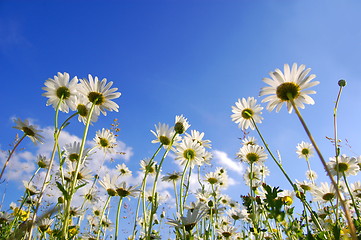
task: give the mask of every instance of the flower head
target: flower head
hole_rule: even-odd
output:
[[[158,143],[158,142],[164,145],[165,146],[170,146],[168,145],[172,144],[172,139],[175,133],[173,128],[170,128],[169,125],[160,123],[159,122],[157,127],[157,125],[155,125],[156,129],[156,131],[155,133],[152,129],[151,132],[155,135],[156,139],[151,141],[153,142],[151,143]]]
[[[198,142],[201,145],[206,148],[211,148],[211,144],[210,146],[211,141],[209,140],[205,140],[203,139],[204,135],[204,132],[200,132],[196,130],[191,130],[191,134],[187,133],[186,132],[186,136],[190,138],[194,141]]]
[[[259,105],[256,104],[257,100],[253,97],[248,97],[248,99],[243,98],[238,100],[235,104],[236,104],[236,106],[232,106],[232,110],[233,114],[231,115],[232,121],[233,121],[238,124],[240,129],[244,130],[248,129],[250,127],[254,131],[255,127],[252,121],[252,118],[255,123],[261,123],[263,118],[263,117],[260,116],[263,108]]]
[[[183,115],[179,115],[181,116],[176,116],[175,121],[174,129],[176,133],[181,134],[182,134],[187,131],[187,130],[190,126],[190,124],[188,122],[187,118],[183,117]]]
[[[168,173],[164,176],[162,177],[162,181],[171,182],[175,182],[179,180],[180,180],[180,179],[182,175],[182,174],[183,173],[179,172],[174,171],[173,173]]]
[[[305,64],[298,67],[296,63],[294,63],[291,70],[288,64],[284,64],[284,73],[279,69],[274,70],[276,71],[269,73],[272,79],[268,78],[264,78],[263,81],[271,86],[263,87],[260,93],[261,96],[270,95],[264,98],[261,102],[268,102],[267,108],[270,112],[276,108],[276,112],[279,112],[283,104],[286,103],[289,113],[293,112],[292,111],[292,106],[290,96],[295,103],[296,107],[304,108],[304,104],[314,104],[314,100],[308,95],[316,93],[316,92],[312,90],[304,90],[320,83],[317,81],[310,82],[316,77],[314,74],[308,75],[311,69],[309,68],[305,70]]]
[[[111,176],[108,174],[106,174],[103,179],[99,181],[100,185],[106,190],[109,196],[116,196],[117,194],[117,190],[116,192],[117,185],[116,187],[118,176],[115,175]]]
[[[301,143],[297,145],[296,149],[297,149],[296,153],[297,153],[299,158],[303,158],[307,159],[312,156],[314,152],[314,148],[312,144],[307,142],[302,141]]]
[[[99,149],[101,149],[105,152],[103,153],[114,153],[115,151],[116,143],[116,139],[113,133],[108,129],[103,128],[100,132],[100,130],[96,132],[96,135],[94,139],[93,139]]]
[[[54,76],[54,79],[49,78],[45,83],[45,87],[41,88],[47,92],[41,94],[49,99],[45,105],[52,105],[56,109],[58,105],[59,105],[59,110],[67,113],[69,110],[69,106],[73,105],[75,100],[76,92],[78,81],[77,77],[74,77],[69,83],[69,74],[65,72],[64,74],[58,72],[58,76]],[[61,100],[60,105],[59,104]]]
[[[75,162],[79,160],[80,155],[81,143],[76,141],[73,142],[75,143],[66,144],[64,148],[64,158],[71,162]],[[84,162],[86,160],[90,160],[89,155],[89,153],[90,149],[84,149],[83,153],[82,157],[83,156],[82,162]]]
[[[113,82],[107,82],[106,78],[103,78],[100,82],[97,76],[93,78],[89,73],[88,78],[90,79],[81,79],[80,84],[77,90],[87,98],[89,102],[95,105],[95,112],[102,112],[105,116],[107,111],[114,111],[118,112],[119,107],[112,99],[120,98],[121,92],[115,92],[119,89],[115,88],[111,88]]]
[[[89,111],[90,113],[91,104],[88,100],[84,95],[79,94],[75,97],[74,104],[70,106],[73,111],[77,111],[78,115],[78,121],[83,123],[86,124],[88,117]],[[97,111],[99,109],[94,109],[96,110],[92,112],[91,120],[89,121],[93,122],[96,122],[100,113],[101,112]]]
[[[357,174],[360,170],[358,163],[356,158],[352,157],[348,157],[344,154],[340,156],[339,155],[337,161],[335,157],[330,158],[330,160],[327,164],[328,167],[332,175],[337,175],[342,176],[344,173],[346,176],[353,175],[357,175]]]
[[[13,127],[24,132],[24,134],[30,138],[35,144],[38,142],[43,143],[44,139],[44,137],[37,133],[42,132],[42,130],[38,130],[35,126],[31,125],[30,124],[28,120],[26,120],[22,121],[19,117],[14,120],[16,124],[17,125]]]
[[[322,181],[321,186],[317,186],[313,189],[311,191],[312,196],[313,194],[314,201],[318,201],[325,202],[331,201],[335,198],[336,194],[336,191],[333,185],[331,184],[330,186],[327,182],[323,182]]]
[[[176,153],[177,157],[175,159],[181,161],[181,165],[185,165],[188,161],[191,169],[196,165],[202,165],[204,162],[205,151],[204,147],[199,144],[199,143],[194,141],[190,138],[187,137],[182,140],[182,142],[177,145],[176,149]]]
[[[120,173],[121,176],[130,176],[132,175],[132,171],[130,170],[129,169],[123,162],[122,164],[118,164],[116,167],[116,168]]]
[[[244,145],[239,151],[237,155],[241,160],[250,164],[255,163],[260,163],[265,161],[266,158],[267,160],[267,155],[264,150],[264,148],[258,145]]]

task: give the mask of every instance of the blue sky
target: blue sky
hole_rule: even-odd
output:
[[[322,150],[327,158],[333,154],[333,148],[324,136],[332,137],[332,112],[338,89],[337,82],[340,78],[348,81],[341,100],[339,114],[339,137],[350,142],[354,154],[344,147],[344,154],[360,155],[359,120],[361,113],[359,109],[361,39],[361,1],[200,1],[16,1],[0,1],[0,76],[1,82],[0,149],[6,150],[17,132],[13,127],[12,117],[29,118],[43,129],[53,124],[53,108],[45,106],[46,98],[41,95],[44,81],[60,72],[67,72],[72,76],[83,78],[90,74],[111,80],[123,95],[118,99],[119,113],[111,113],[106,117],[100,117],[99,121],[91,130],[91,135],[103,127],[109,127],[114,118],[119,119],[121,131],[119,138],[131,153],[126,163],[136,172],[140,160],[151,155],[157,147],[149,142],[154,138],[150,132],[158,122],[173,124],[175,115],[185,114],[194,129],[205,132],[205,137],[211,140],[213,149],[227,154],[229,159],[236,161],[235,155],[240,146],[238,138],[243,134],[230,119],[231,107],[239,98],[251,96],[258,97],[260,88],[265,86],[262,80],[269,72],[295,62],[311,68],[320,84],[314,88],[316,105],[307,107],[302,112]],[[273,150],[280,150],[284,166],[293,179],[303,179],[307,164],[298,159],[295,150],[297,142],[308,141],[295,115],[288,114],[284,107],[279,113],[263,111],[264,120],[260,127]],[[247,192],[247,187],[242,184],[242,176],[229,168],[230,176],[240,183],[229,188],[235,198]],[[281,174],[270,161],[271,176],[267,180],[272,184],[288,188]],[[80,137],[79,124],[75,122],[66,130]],[[314,158],[312,165],[323,175],[318,159]],[[12,180],[8,182],[8,188],[20,185],[20,181]],[[22,146],[30,150],[34,149],[29,140]],[[6,195],[14,200],[20,195]],[[119,158],[119,163],[126,161]]]

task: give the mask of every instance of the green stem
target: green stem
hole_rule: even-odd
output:
[[[73,196],[75,192],[75,188],[77,184],[77,178],[82,160],[84,150],[87,137],[88,131],[90,125],[91,119],[92,114],[95,107],[95,104],[93,103],[90,109],[88,114],[88,118],[85,126],[82,140],[79,152],[79,156],[75,170],[74,177],[73,181],[71,183],[70,190],[68,193],[69,195],[69,199],[65,199],[65,203],[66,207],[64,214],[64,219],[62,233],[62,237],[67,238],[68,233],[67,229],[68,229],[70,214],[70,209]]]
[[[118,239],[119,225],[120,212],[123,199],[123,197],[120,197],[118,204],[117,210],[116,221],[115,237],[115,240],[117,240]]]
[[[5,169],[7,166],[10,160],[10,159],[18,146],[26,136],[25,132],[24,134],[15,145],[11,152],[10,153],[4,165],[0,174],[0,180],[1,180],[4,173]]]
[[[100,217],[98,230],[97,235],[97,240],[99,240],[101,232],[102,225],[102,221],[104,216],[105,211],[110,201],[111,197],[110,195],[109,195],[104,206]]]
[[[190,164],[190,160],[187,160],[186,164],[183,171],[180,185],[180,194],[179,199],[180,197],[179,201],[180,207],[180,216],[183,216],[184,208],[183,203],[184,203],[183,199],[185,199],[185,196],[183,196],[183,187],[185,175],[186,172],[189,164]]]
[[[356,202],[349,186],[345,173],[343,171],[343,177],[347,188],[351,198],[352,203],[354,207],[357,217],[357,219],[360,219],[360,213],[356,204]]]
[[[296,113],[304,129],[315,149],[327,174],[329,177],[335,189],[337,194],[337,198],[338,198],[340,202],[346,217],[348,224],[350,228],[352,239],[357,240],[356,230],[350,215],[348,208],[345,203],[339,190],[338,186],[328,168],[323,156],[306,124],[294,101],[292,96],[289,92],[287,95],[290,102],[291,102],[292,106]]]

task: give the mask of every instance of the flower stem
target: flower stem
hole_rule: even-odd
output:
[[[10,159],[18,146],[26,136],[25,132],[24,134],[18,141],[13,148],[8,157],[2,169],[0,176],[0,180],[1,180],[4,173],[5,169],[7,166],[10,160]]]
[[[116,221],[115,237],[115,240],[117,240],[118,239],[119,225],[120,211],[123,199],[123,197],[120,197],[118,204],[117,210]]]
[[[346,206],[345,202],[342,197],[336,182],[335,181],[327,166],[323,156],[315,141],[306,124],[304,120],[295,103],[291,94],[288,94],[288,97],[292,105],[292,106],[296,113],[304,129],[315,149],[327,174],[329,177],[335,189],[337,194],[337,198],[338,198],[340,202],[346,217],[348,224],[350,228],[352,239],[357,240],[356,230],[350,215],[350,213],[347,206]]]
[[[104,215],[106,209],[110,201],[111,197],[112,196],[108,196],[108,197],[104,206],[100,217],[98,229],[97,236],[97,240],[99,240],[102,226],[102,222]]]

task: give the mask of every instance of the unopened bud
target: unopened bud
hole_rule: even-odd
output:
[[[338,85],[341,87],[345,87],[347,83],[345,82],[347,81],[342,79],[338,81]]]

